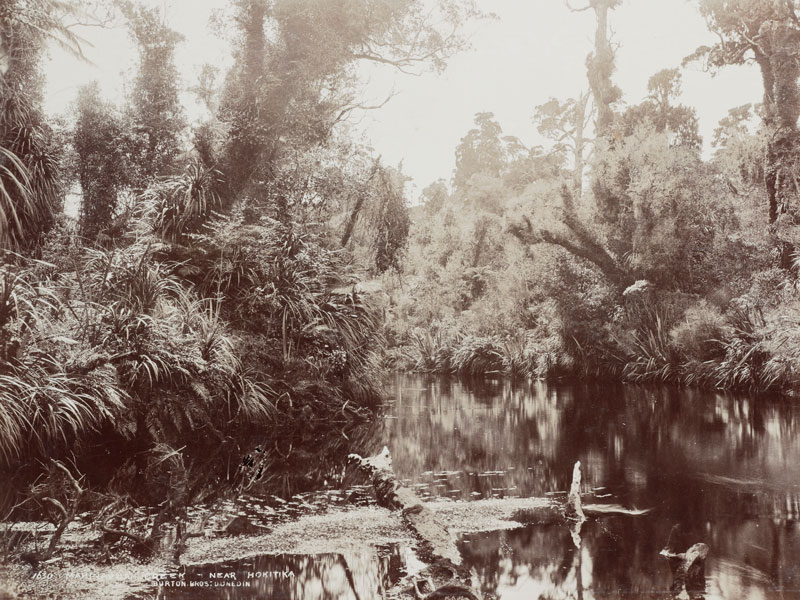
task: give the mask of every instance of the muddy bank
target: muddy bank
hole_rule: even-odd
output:
[[[400,515],[379,507],[334,507],[326,514],[309,514],[251,535],[227,536],[211,533],[203,537],[191,539],[181,559],[181,565],[195,565],[235,560],[258,555],[344,554],[358,550],[399,543],[413,545],[414,541],[401,521]],[[99,564],[99,551],[94,542],[100,535],[92,526],[79,524],[71,527],[65,534],[62,548],[51,563],[39,565],[38,570],[18,559],[0,567],[0,581],[7,589],[0,588],[0,598],[5,598],[3,592],[22,598],[104,599],[150,597],[158,581],[169,580],[176,566],[167,553],[144,564],[128,554],[106,557],[107,564]],[[513,519],[518,512],[541,511],[543,518],[551,518],[551,502],[545,499],[490,499],[471,502],[431,502],[426,505],[456,534],[516,528],[521,524]],[[37,529],[43,539],[53,526],[40,523],[16,524],[15,529]]]

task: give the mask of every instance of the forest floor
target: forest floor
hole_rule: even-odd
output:
[[[100,533],[91,523],[76,523],[69,527],[53,560],[36,568],[16,558],[0,565],[0,600],[8,598],[58,598],[64,600],[110,600],[136,597],[145,598],[154,597],[159,581],[169,580],[177,565],[167,550],[145,562],[126,552],[101,550]],[[217,531],[207,531],[203,537],[190,538],[179,563],[186,566],[236,560],[259,555],[297,555],[339,553],[394,543],[415,543],[398,513],[374,506],[335,506],[320,514],[306,514],[257,533],[227,535]],[[522,511],[541,511],[544,518],[552,518],[556,512],[550,499],[526,498],[480,500],[472,502],[431,502],[426,504],[454,534],[515,528],[522,524],[513,518]],[[42,523],[15,523],[12,530],[34,531],[45,540],[53,525]],[[17,554],[33,550],[33,541],[16,549]]]

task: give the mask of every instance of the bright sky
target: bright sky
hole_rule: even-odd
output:
[[[477,0],[482,9],[495,13],[499,19],[476,22],[471,26],[473,50],[454,57],[443,75],[427,74],[417,77],[396,73],[385,67],[364,66],[366,100],[381,101],[393,88],[397,95],[382,109],[353,115],[353,126],[388,164],[402,163],[405,174],[411,176],[418,192],[435,179],[452,177],[455,146],[471,127],[475,112],[493,112],[507,135],[515,135],[530,146],[542,143],[531,120],[535,106],[553,97],[564,99],[586,90],[585,57],[592,47],[595,22],[592,11],[571,14],[562,0]],[[638,103],[646,94],[647,79],[658,70],[675,67],[699,45],[715,43],[696,7],[696,0],[623,0],[623,5],[611,13],[610,21],[617,50],[617,71],[613,80],[623,90],[625,102]],[[82,34],[94,45],[85,49],[93,65],[83,64],[54,50],[46,71],[48,81],[47,106],[51,112],[66,111],[79,86],[97,78],[109,99],[124,100],[123,74],[130,72],[135,55],[124,29],[104,30],[93,28]],[[761,82],[756,67],[729,67],[715,77],[692,65],[683,72],[683,103],[696,108],[707,150],[714,128],[730,107],[761,100]],[[208,62],[223,67],[230,61],[226,45],[207,30],[212,9],[225,5],[225,0],[148,0],[167,7],[168,22],[185,36],[177,61],[186,86],[194,84],[200,66]],[[192,95],[185,95],[188,114],[200,114]],[[580,6],[582,0],[573,0],[573,5]]]

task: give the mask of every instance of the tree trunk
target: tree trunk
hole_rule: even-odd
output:
[[[368,190],[364,189],[359,195],[353,208],[346,224],[345,229],[340,242],[342,248],[346,247],[353,233],[356,223],[364,204]],[[379,156],[375,161],[375,162],[365,185],[372,181],[379,169],[381,157]]]
[[[588,102],[588,94],[583,93],[577,100],[575,110],[575,120],[574,155],[574,184],[576,197],[580,199],[582,196],[583,187],[584,151],[586,144],[586,140],[584,136],[584,122],[586,109]]]
[[[588,79],[597,105],[597,116],[596,129],[597,137],[606,137],[611,134],[614,117],[612,105],[616,100],[617,92],[610,78],[613,72],[614,54],[608,38],[608,12],[613,0],[593,0],[592,5],[596,16],[597,24],[595,36],[595,47],[594,54],[589,56],[587,60]]]

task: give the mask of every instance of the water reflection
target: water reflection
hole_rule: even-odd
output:
[[[180,600],[187,599],[220,600],[226,599],[252,600],[358,600],[384,597],[386,591],[400,576],[404,547],[396,545],[377,548],[362,548],[336,554],[259,556],[244,560],[185,567],[168,574],[160,583],[156,597],[160,600]]]
[[[384,425],[396,472],[425,496],[467,500],[484,497],[535,496],[568,489],[573,462],[583,461],[585,502],[651,510],[642,516],[597,516],[584,526],[582,550],[576,551],[566,528],[556,523],[466,537],[462,545],[466,559],[479,571],[485,590],[498,592],[502,598],[572,598],[662,597],[672,580],[668,564],[658,553],[666,544],[672,524],[680,523],[690,542],[705,542],[713,549],[708,566],[708,598],[800,598],[800,539],[796,522],[800,505],[800,444],[798,410],[788,403],[670,388],[641,388],[633,386],[549,386],[539,383],[515,385],[508,381],[470,383],[432,378],[397,376],[394,405]]]
[[[800,532],[797,525],[800,501],[800,411],[787,403],[686,390],[624,386],[516,384],[506,381],[462,382],[440,378],[399,376],[392,382],[393,398],[382,421],[340,434],[274,441],[275,462],[289,451],[294,458],[264,479],[263,488],[275,494],[339,487],[346,452],[373,453],[388,444],[396,472],[426,498],[465,501],[481,498],[567,493],[575,460],[582,461],[584,504],[590,520],[583,525],[579,549],[574,545],[566,526],[554,519],[507,531],[465,535],[459,544],[467,565],[476,569],[483,589],[505,599],[666,598],[672,579],[668,562],[658,553],[666,545],[672,526],[679,523],[689,544],[704,541],[712,550],[706,566],[707,600],[800,598]],[[256,588],[222,588],[213,592],[192,590],[192,598],[380,598],[403,562],[404,553],[395,547],[379,555],[371,548],[348,555],[263,557],[254,564],[223,564],[224,569],[280,571],[289,565],[296,577],[259,580]],[[183,598],[184,588],[163,588],[162,598]],[[333,494],[342,502],[353,502],[353,490]],[[643,509],[635,515],[619,513],[624,509]]]
[[[321,421],[309,421],[300,427],[279,431],[272,436],[255,438],[250,444],[251,449],[242,466],[249,482],[248,492],[254,495],[271,496],[288,499],[299,494],[307,494],[324,490],[338,490],[341,486],[348,454],[354,452],[366,455],[382,447],[382,421],[369,420],[340,424]]]
[[[595,488],[599,496],[608,493],[629,506],[662,505],[680,515],[720,511],[722,503],[735,502],[725,511],[770,510],[778,516],[796,515],[800,493],[800,444],[797,410],[787,404],[667,388],[641,388],[630,386],[550,386],[540,383],[514,385],[506,380],[475,385],[451,380],[397,376],[394,403],[385,420],[384,438],[388,441],[397,474],[417,486],[421,494],[465,500],[502,495],[537,496],[568,488],[574,461],[582,460],[587,490]]]
[[[545,599],[568,598],[665,598],[672,583],[672,576],[667,560],[658,555],[670,531],[670,521],[658,518],[626,516],[591,520],[584,525],[580,550],[575,548],[566,528],[556,524],[531,526],[514,530],[467,535],[459,545],[467,565],[476,568],[484,592],[494,592],[503,600],[538,598]],[[781,532],[769,526],[771,521],[765,520],[736,532],[729,530],[725,522],[715,523],[706,537],[715,547],[715,553],[707,564],[706,600],[800,598],[797,557],[783,553],[773,554],[774,546],[789,543],[793,553],[797,542],[795,532]],[[776,576],[773,567],[780,565],[781,574]]]

